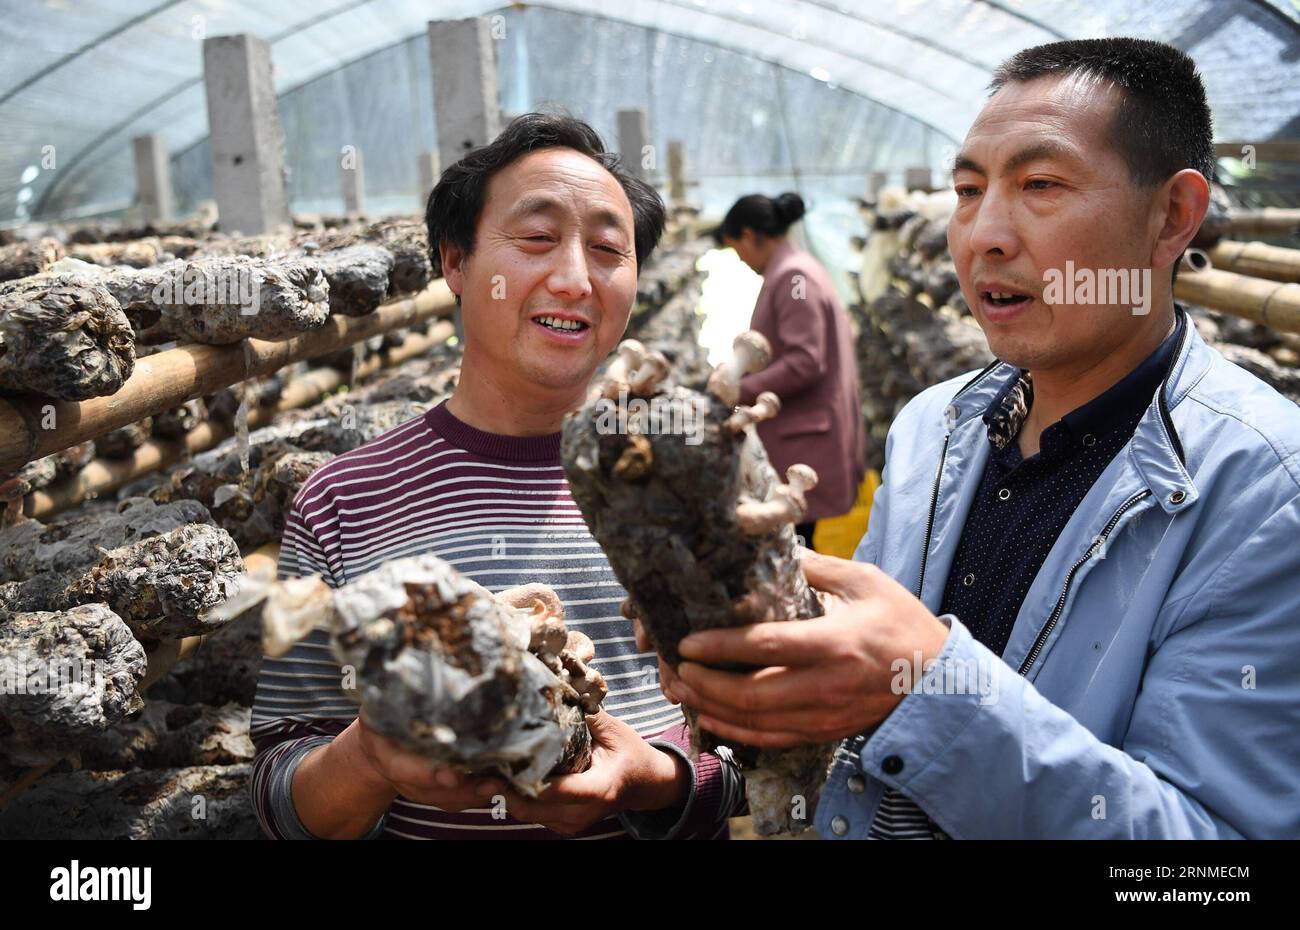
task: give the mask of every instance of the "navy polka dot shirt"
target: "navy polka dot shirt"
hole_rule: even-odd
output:
[[[1039,453],[1023,459],[1016,438],[1033,400],[1032,378],[1025,370],[997,396],[984,416],[992,449],[948,577],[940,612],[958,616],[977,640],[999,655],[1004,651],[1023,600],[1066,523],[1108,464],[1130,439],[1165,376],[1187,316],[1179,312],[1176,330],[1136,369],[1098,397],[1042,431]]]

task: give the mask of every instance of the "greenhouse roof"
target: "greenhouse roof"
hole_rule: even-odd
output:
[[[1251,141],[1300,137],[1300,9],[1294,0],[1181,0],[1137,5],[1129,0],[899,0],[890,3],[841,0],[554,0],[508,5],[480,0],[342,0],[338,2],[265,4],[227,0],[103,1],[88,8],[65,0],[4,3],[0,29],[6,53],[0,61],[0,218],[84,214],[130,202],[130,139],[142,133],[161,132],[176,160],[182,204],[202,195],[198,154],[208,129],[202,72],[202,38],[248,31],[270,41],[289,146],[334,148],[340,131],[377,148],[367,112],[375,99],[404,94],[416,102],[387,113],[391,132],[420,135],[411,145],[431,147],[432,114],[427,51],[419,52],[428,20],[498,14],[512,38],[501,54],[503,107],[514,112],[548,100],[594,115],[598,128],[612,126],[612,108],[647,105],[656,130],[686,138],[687,150],[719,175],[761,175],[766,171],[860,172],[903,157],[939,165],[941,150],[959,140],[980,107],[993,67],[1020,48],[1064,38],[1129,35],[1167,41],[1191,53],[1205,78],[1220,140]],[[737,126],[786,137],[777,148],[757,154],[708,136],[711,129]],[[311,100],[313,86],[350,99],[323,110]],[[285,113],[286,100],[296,94],[301,113]],[[343,75],[352,89],[339,95]]]

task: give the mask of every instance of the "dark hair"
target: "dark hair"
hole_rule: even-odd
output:
[[[724,239],[740,237],[744,228],[752,229],[763,235],[772,236],[784,235],[790,226],[804,216],[806,211],[804,202],[798,193],[785,192],[774,199],[762,194],[752,194],[741,197],[728,211],[722,222],[712,233],[717,244],[722,244]]]
[[[638,274],[661,238],[665,224],[666,212],[662,199],[651,186],[626,172],[621,166],[617,155],[606,151],[602,139],[590,125],[566,114],[547,114],[533,112],[517,117],[489,144],[471,151],[444,171],[428,199],[425,218],[434,273],[442,274],[439,245],[445,241],[460,248],[466,256],[473,252],[477,226],[484,206],[489,178],[519,158],[535,150],[551,147],[570,148],[590,157],[608,170],[624,189],[632,208]]]
[[[1110,128],[1110,142],[1127,163],[1132,181],[1139,186],[1158,186],[1182,169],[1194,168],[1210,182],[1214,177],[1212,122],[1203,84],[1192,59],[1179,49],[1162,42],[1123,37],[1063,41],[1021,50],[995,70],[990,88],[994,93],[1008,82],[1026,82],[1045,75],[1073,74],[1103,78],[1121,90],[1121,98]]]

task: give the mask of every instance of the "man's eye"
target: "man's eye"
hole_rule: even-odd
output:
[[[957,185],[955,190],[959,198],[969,198],[979,193],[979,189],[977,187],[970,185]]]
[[[526,241],[536,241],[547,242],[551,241],[549,236],[541,235],[532,236],[524,237]]]
[[[1048,179],[1032,179],[1025,183],[1027,188],[1037,190],[1045,190],[1055,186],[1055,182]]]
[[[623,250],[613,246],[605,245],[597,245],[596,247],[601,250],[616,255],[624,255]]]

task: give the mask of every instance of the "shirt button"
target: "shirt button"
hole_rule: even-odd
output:
[[[904,761],[898,755],[891,755],[886,757],[882,761],[882,769],[885,774],[892,775],[897,775],[904,769]]]
[[[831,830],[837,836],[842,836],[846,835],[849,829],[849,822],[845,817],[836,815],[831,822]]]
[[[975,577],[973,573],[968,573],[963,579],[963,586],[969,587],[973,585],[975,580]]]
[[[1007,488],[1003,488],[998,491],[998,496],[1000,500],[1005,501],[1009,499],[1011,495],[1011,491]]]
[[[1170,503],[1176,505],[1182,503],[1186,497],[1186,493],[1182,490],[1176,490],[1169,496]]]
[[[946,418],[951,421],[957,419],[961,412],[960,407],[954,404],[950,404],[946,408],[944,413]]]
[[[850,775],[847,780],[847,787],[850,792],[856,794],[860,794],[864,792],[866,787],[866,781],[864,777],[860,775]]]
[[[1091,447],[1095,445],[1097,440],[1094,434],[1087,434],[1083,437],[1082,442],[1085,447]]]

